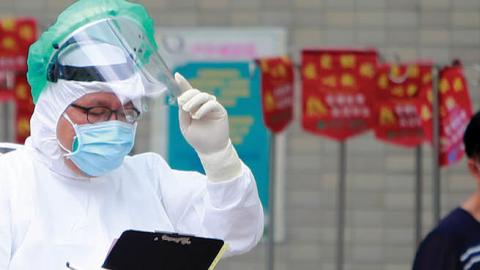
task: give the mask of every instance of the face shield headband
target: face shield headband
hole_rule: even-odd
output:
[[[113,82],[127,79],[138,73],[141,77],[144,91],[140,93],[135,93],[136,98],[148,97],[149,98],[161,96],[165,94],[172,98],[178,97],[180,91],[170,71],[154,47],[145,36],[141,27],[131,19],[118,17],[101,20],[87,25],[75,31],[65,42],[55,46],[56,50],[50,61],[47,72],[47,80],[51,82],[62,80],[84,82]]]
[[[76,66],[72,64],[63,64],[58,61],[58,54],[55,55],[48,69],[47,80],[51,82],[56,82],[60,79],[69,81],[88,82],[104,82],[126,80],[135,74],[134,63],[129,57],[125,57],[123,63],[106,64],[102,65]],[[79,50],[78,44],[74,40],[70,39],[58,51],[65,51],[69,49],[69,45]],[[92,43],[90,47],[95,47],[101,51],[101,49],[108,50],[110,46],[107,44],[96,44]],[[112,45],[110,49],[115,49]]]

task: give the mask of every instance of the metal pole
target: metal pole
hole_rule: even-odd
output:
[[[3,132],[2,132],[0,140],[7,141],[9,140],[9,132],[10,128],[9,117],[9,107],[7,103],[4,103],[2,107],[3,107],[2,114],[4,115],[3,126]]]
[[[423,185],[422,187],[423,181],[422,174],[423,170],[422,155],[422,147],[420,144],[416,149],[415,153],[416,155],[416,179],[415,196],[415,223],[416,221],[415,228],[415,251],[419,244],[422,238],[422,201]]]
[[[269,195],[269,201],[268,208],[269,206],[268,223],[268,234],[267,257],[267,270],[273,270],[275,261],[274,258],[275,249],[274,251],[275,243],[275,171],[276,173],[275,166],[275,161],[276,135],[273,133],[271,133],[270,138],[271,138],[270,143],[270,152],[269,150],[270,158],[270,172]]]
[[[340,142],[339,157],[339,180],[337,193],[337,251],[336,256],[337,270],[343,270],[344,254],[344,242],[345,220],[345,204],[346,182],[346,142]]]
[[[432,69],[432,70],[433,106],[432,110],[433,124],[433,136],[432,140],[433,152],[433,161],[432,168],[433,170],[432,175],[433,179],[432,187],[433,209],[433,224],[437,224],[439,222],[441,213],[441,193],[440,195],[441,189],[440,174],[439,159],[440,137],[440,121],[439,98],[439,67],[435,66]]]
[[[11,110],[10,109],[10,102],[6,102],[3,107],[4,121],[3,123],[4,125],[3,131],[4,129],[3,138],[1,138],[5,141],[9,141],[13,140],[12,135],[11,136],[12,131],[11,129],[13,125],[12,115],[10,115]],[[6,88],[10,91],[14,91],[13,89],[15,85],[15,73],[13,72],[6,72],[5,74]]]

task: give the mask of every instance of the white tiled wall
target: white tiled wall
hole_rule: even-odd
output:
[[[282,26],[288,28],[290,34],[289,45],[294,56],[298,58],[298,49],[307,46],[369,46],[376,47],[389,58],[396,52],[404,61],[430,57],[442,63],[458,57],[466,64],[480,63],[480,0],[142,0],[160,26]],[[409,270],[414,252],[414,151],[383,144],[376,141],[370,133],[348,141],[347,148],[347,200],[345,248],[345,269],[366,270]],[[338,145],[327,140],[307,134],[300,129],[298,115],[288,133],[288,147],[286,215],[287,233],[286,240],[277,246],[276,269],[328,270],[335,269],[336,196]],[[61,9],[73,1],[59,0],[0,0],[0,15],[33,15],[39,19],[43,28],[51,23]],[[474,180],[468,176],[464,161],[453,167],[442,171],[442,212],[445,213],[460,203],[475,187]],[[259,245],[256,249],[245,255],[227,259],[220,263],[218,269],[227,270],[265,269],[265,246]],[[424,231],[430,230],[432,222],[431,169],[430,147],[425,145],[423,162],[424,168]],[[477,109],[479,88],[471,89],[471,95]],[[148,136],[149,131],[142,131],[139,136]]]

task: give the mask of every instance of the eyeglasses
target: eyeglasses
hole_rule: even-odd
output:
[[[115,114],[117,120],[133,124],[138,120],[140,116],[140,112],[135,108],[124,108],[113,110],[107,107],[101,106],[86,107],[75,104],[71,104],[70,106],[81,110],[85,112],[87,116],[87,121],[93,124],[110,120],[112,114]]]

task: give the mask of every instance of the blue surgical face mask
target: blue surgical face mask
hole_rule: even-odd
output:
[[[130,152],[133,147],[136,130],[136,124],[131,124],[116,120],[108,121],[92,124],[77,125],[71,120],[67,114],[64,114],[65,119],[70,122],[74,128],[76,135],[74,138],[71,151],[67,149],[59,143],[60,147],[68,153],[64,156],[69,159],[83,172],[89,176],[95,177],[103,175],[119,167],[123,162],[125,156]]]

